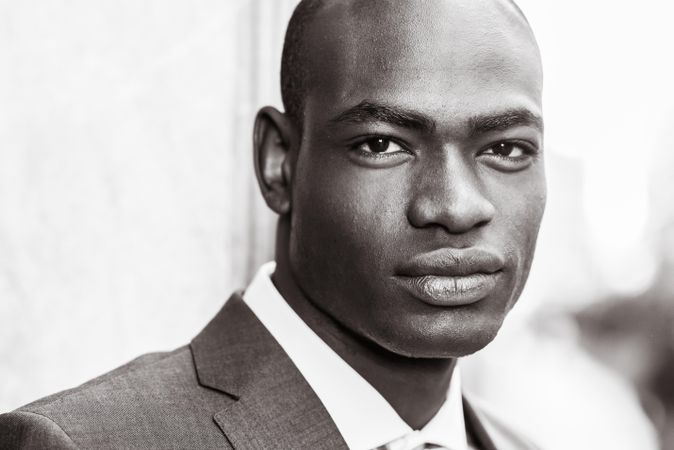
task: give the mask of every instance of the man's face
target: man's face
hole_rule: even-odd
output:
[[[365,2],[336,2],[320,13],[308,33],[313,75],[306,98],[302,140],[294,169],[289,257],[294,277],[311,302],[349,330],[397,354],[416,357],[456,357],[475,352],[492,340],[523,288],[529,269],[546,199],[540,122],[542,78],[537,48],[524,21],[505,2],[432,0],[416,1],[369,0]]]

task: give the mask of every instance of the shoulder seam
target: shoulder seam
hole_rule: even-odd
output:
[[[70,435],[55,421],[49,417],[43,414],[32,411],[18,410],[11,413],[33,415],[45,418],[50,422],[54,424],[67,438],[72,444],[75,448],[79,449],[79,446],[77,446]]]

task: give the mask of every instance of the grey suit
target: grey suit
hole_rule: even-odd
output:
[[[0,449],[44,449],[217,449],[347,449],[344,441],[323,405],[286,354],[236,293],[209,324],[189,345],[168,353],[145,355],[111,372],[73,389],[50,396],[0,416]],[[503,427],[477,413],[464,401],[468,431],[480,449],[505,448],[533,448]]]

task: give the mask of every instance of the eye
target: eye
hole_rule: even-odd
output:
[[[519,144],[511,142],[501,142],[486,149],[482,154],[491,154],[502,157],[508,158],[519,159],[528,156],[531,152],[524,148]]]
[[[479,153],[478,157],[491,167],[497,170],[507,172],[513,172],[526,169],[535,159],[539,151],[533,144],[526,143],[515,141],[502,141],[491,145]]]
[[[406,150],[400,145],[391,140],[384,137],[372,137],[360,142],[354,146],[354,149],[359,151],[369,156],[385,155],[399,153],[406,153]]]

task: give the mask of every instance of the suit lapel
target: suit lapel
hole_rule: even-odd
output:
[[[469,441],[473,441],[476,447],[481,450],[496,450],[495,444],[486,430],[476,411],[464,396],[463,399],[463,403],[464,417],[466,426],[466,430],[469,437]]]
[[[244,302],[239,294],[234,294],[218,314],[190,344],[199,381],[201,385],[223,392],[229,397],[223,408],[215,413],[214,419],[236,450],[255,449],[347,449],[346,445],[331,418],[316,395],[289,358]]]

